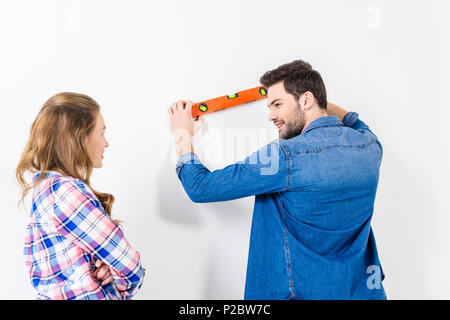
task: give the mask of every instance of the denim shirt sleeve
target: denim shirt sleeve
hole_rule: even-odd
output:
[[[358,131],[367,131],[371,133],[377,140],[378,145],[379,145],[381,150],[383,149],[382,148],[381,144],[375,134],[370,130],[369,126],[359,119],[359,114],[355,112],[348,112],[344,117],[342,121],[345,127],[346,126]]]
[[[212,172],[205,167],[194,153],[187,153],[181,156],[178,161],[176,167],[177,174],[182,183],[184,189],[192,201],[200,203],[232,200],[249,196],[286,191],[288,187],[288,162],[284,150],[277,140],[254,152],[244,160]]]
[[[350,127],[356,130],[368,130],[370,131],[369,127],[362,121],[359,118],[359,114],[355,112],[348,112],[343,119],[342,122],[344,125],[345,126]]]

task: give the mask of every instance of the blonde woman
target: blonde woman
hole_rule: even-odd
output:
[[[114,199],[113,195],[96,191],[90,186],[90,178],[93,168],[101,168],[104,150],[109,146],[105,136],[105,123],[98,104],[91,98],[83,94],[71,93],[59,93],[49,99],[44,105],[32,125],[29,139],[16,170],[16,177],[23,191],[21,201],[33,190],[32,207],[29,224],[27,229],[24,252],[31,282],[36,290],[38,299],[98,299],[117,300],[128,299],[137,293],[142,284],[145,271],[141,266],[140,254],[130,246],[117,222],[111,218],[111,209]],[[28,172],[34,175],[32,181],[28,182],[25,177]]]

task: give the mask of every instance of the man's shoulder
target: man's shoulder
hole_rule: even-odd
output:
[[[287,140],[283,139],[279,139],[279,143],[285,151],[287,155],[303,155],[320,153],[320,152],[332,149],[343,148],[364,148],[377,142],[377,137],[368,131],[366,132],[361,132],[350,127],[342,126],[336,127],[321,127]]]

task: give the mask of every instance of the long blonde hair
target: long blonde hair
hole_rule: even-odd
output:
[[[28,192],[41,182],[49,171],[56,171],[66,176],[70,176],[84,182],[92,190],[106,212],[111,216],[111,212],[114,196],[110,194],[95,191],[90,185],[90,178],[93,168],[93,162],[88,152],[87,138],[95,126],[95,121],[100,109],[98,102],[86,95],[77,93],[63,92],[55,95],[46,101],[32,125],[29,138],[16,169],[16,178],[22,189],[22,196],[18,203],[22,203]],[[26,181],[25,174],[29,172],[35,175],[39,170],[41,174],[35,181],[30,183]]]

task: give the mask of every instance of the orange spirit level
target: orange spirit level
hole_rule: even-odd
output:
[[[206,114],[225,109],[253,101],[259,100],[267,97],[267,89],[261,86],[238,92],[232,95],[229,95],[216,98],[197,103],[192,107],[192,116],[195,117]]]

